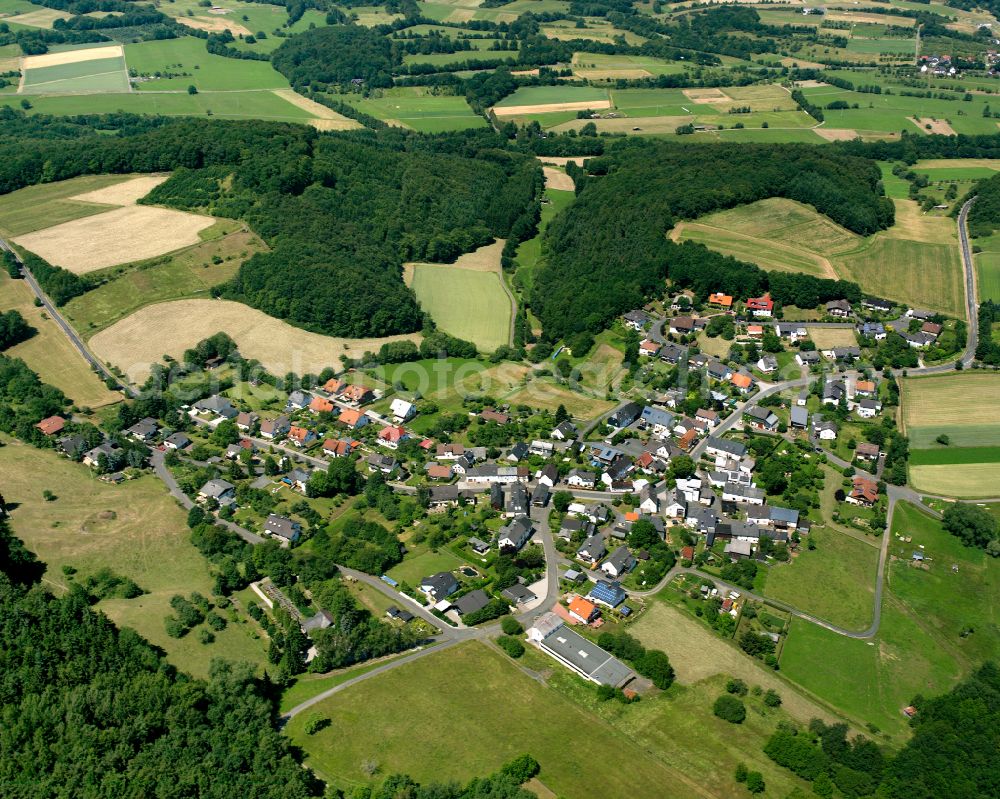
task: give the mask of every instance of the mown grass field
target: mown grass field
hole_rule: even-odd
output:
[[[367,98],[357,94],[336,95],[337,99],[365,113],[392,124],[401,125],[421,132],[432,133],[486,126],[486,120],[474,113],[463,96],[435,95],[427,87],[399,87],[380,91]]]
[[[502,99],[496,104],[496,108],[501,108],[521,106],[541,106],[558,104],[608,100],[608,93],[606,89],[595,87],[567,86],[522,86],[512,94]]]
[[[765,594],[846,629],[863,630],[870,624],[873,612],[874,588],[878,551],[876,547],[858,539],[824,528],[814,528],[810,535],[816,543],[816,550],[809,550],[803,546],[794,560],[787,564],[774,564],[768,570]]]
[[[199,644],[196,632],[175,640],[166,634],[164,623],[171,595],[196,591],[210,597],[212,582],[206,561],[190,543],[184,513],[153,475],[115,486],[99,481],[87,468],[47,451],[41,451],[4,437],[0,453],[0,478],[7,503],[19,503],[10,518],[16,535],[49,566],[44,581],[51,590],[65,590],[69,579],[60,571],[64,564],[78,569],[80,579],[105,566],[134,580],[149,593],[131,600],[106,599],[97,606],[119,625],[132,627],[151,642],[165,650],[171,663],[197,676],[207,676],[211,659],[219,657],[249,661],[261,667],[265,661],[265,643],[250,636],[251,623],[233,622],[208,645]],[[52,502],[43,501],[42,489],[50,489],[58,497]]]
[[[41,380],[60,389],[80,407],[97,408],[120,401],[123,397],[120,393],[110,391],[94,373],[63,332],[44,310],[34,305],[34,294],[23,280],[13,280],[4,273],[0,278],[0,311],[16,309],[37,332],[32,338],[6,350],[4,355],[20,358],[40,376]]]
[[[406,772],[421,780],[464,779],[491,772],[510,758],[528,750],[541,764],[540,782],[553,793],[585,799],[608,796],[651,797],[720,797],[733,795],[732,773],[736,760],[751,755],[782,716],[781,712],[751,717],[739,730],[711,716],[710,705],[721,686],[714,684],[648,700],[629,707],[596,704],[593,689],[544,656],[529,649],[522,663],[549,675],[549,686],[534,681],[506,656],[475,642],[450,648],[371,679],[319,704],[315,712],[332,720],[330,727],[312,736],[304,735],[304,713],[294,718],[286,729],[293,740],[307,751],[309,764],[336,785],[347,787],[368,781],[360,766],[365,759],[376,759],[385,772]],[[594,757],[589,747],[572,745],[582,738],[614,742],[615,757]],[[773,787],[789,791],[796,785],[794,778],[762,763]],[[503,702],[483,703],[482,696],[504,696]],[[447,729],[447,735],[427,735],[427,729]],[[356,732],[346,738],[341,731],[349,725]],[[456,756],[455,741],[461,741],[461,756]],[[381,719],[378,725],[364,723],[372,717]]]
[[[187,73],[177,77],[153,79],[136,84],[137,91],[186,90],[192,84],[200,91],[220,91],[274,89],[288,88],[288,81],[266,61],[236,60],[207,52],[204,40],[192,37],[175,38],[125,45],[125,55],[129,68],[135,70],[141,75],[153,75],[157,73]]]
[[[255,234],[241,230],[230,221],[219,224],[233,230],[172,254],[109,270],[111,280],[67,303],[63,310],[65,316],[83,336],[88,337],[146,305],[171,300],[195,297],[208,297],[211,288],[233,278],[242,262],[255,253],[264,250],[265,246]],[[204,233],[210,233],[218,224]]]
[[[511,303],[501,284],[502,277],[496,272],[466,270],[457,266],[436,264],[415,264],[412,287],[422,308],[429,313],[439,327],[447,333],[474,343],[482,352],[490,352],[509,343],[511,324]]]
[[[996,401],[1000,377],[987,373],[962,373],[944,376],[906,379],[902,384],[902,422],[911,441],[910,476],[915,488],[948,496],[971,497],[991,496],[997,493],[1000,477],[1000,406]],[[950,440],[947,446],[937,443],[936,439],[944,434]]]
[[[34,69],[27,69],[24,74],[22,89],[22,94],[99,93],[127,92],[129,88],[128,76],[124,59],[118,56]]]

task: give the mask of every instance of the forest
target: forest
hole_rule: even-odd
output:
[[[969,234],[974,238],[989,236],[1000,226],[1000,172],[987,179],[977,182],[964,200],[975,198],[975,202],[970,207],[967,219]]]
[[[642,304],[649,296],[661,291],[665,277],[710,291],[724,290],[746,298],[770,287],[768,273],[697,247],[672,243],[664,234],[678,221],[771,197],[784,197],[805,203],[861,236],[889,227],[895,218],[892,203],[881,194],[880,171],[874,163],[830,149],[798,145],[684,145],[627,139],[610,146],[604,156],[588,160],[589,175],[577,177],[577,201],[554,219],[546,231],[542,246],[547,258],[538,273],[530,301],[548,337],[554,340],[586,330],[597,332],[618,314]],[[856,285],[798,277],[782,276],[773,278],[775,299],[811,307],[821,300],[856,293]],[[708,282],[724,275],[723,286]]]
[[[125,114],[65,120],[1,111],[0,123],[0,194],[37,183],[85,174],[172,171],[178,172],[149,196],[147,202],[245,220],[271,247],[243,264],[234,280],[217,292],[315,332],[349,337],[378,336],[419,331],[426,322],[413,294],[401,281],[404,260],[447,262],[498,237],[531,237],[537,217],[543,175],[533,158],[499,148],[503,141],[494,134],[473,132],[424,139],[396,130],[325,135],[302,126],[273,123],[145,118]],[[63,302],[88,288],[86,281],[43,263],[30,265],[56,302]]]

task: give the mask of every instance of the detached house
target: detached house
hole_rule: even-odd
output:
[[[502,552],[519,551],[527,542],[530,538],[533,530],[531,522],[527,517],[521,516],[513,520],[499,530],[497,541],[498,548]]]
[[[233,419],[238,415],[238,411],[227,398],[216,395],[196,402],[193,407],[195,411],[205,413],[210,413],[221,419]]]
[[[394,398],[390,406],[390,411],[394,419],[398,422],[406,422],[413,418],[417,413],[416,406],[410,402],[400,398]]]
[[[732,384],[742,393],[747,393],[753,389],[755,385],[755,382],[752,376],[743,372],[738,372],[740,373],[733,374],[730,379]]]
[[[426,577],[422,579],[419,588],[422,592],[434,601],[441,601],[457,591],[459,588],[459,582],[451,572],[440,572],[439,573]]]
[[[846,498],[847,502],[867,507],[872,507],[878,500],[879,496],[878,485],[876,481],[862,476],[854,476],[852,483],[852,489],[850,494]]]
[[[650,318],[648,314],[641,310],[634,310],[628,312],[623,315],[623,321],[626,326],[641,332],[650,323]]]
[[[709,294],[707,301],[709,305],[713,305],[727,310],[731,309],[733,302],[733,297],[719,292]]]
[[[577,435],[577,428],[572,422],[565,420],[552,430],[550,434],[551,438],[561,441],[566,441],[575,439]]]
[[[301,524],[287,517],[274,514],[270,514],[266,520],[263,527],[265,533],[280,540],[290,542],[294,542],[298,540],[301,534]]]
[[[357,409],[344,409],[338,417],[338,422],[344,425],[351,430],[357,430],[366,425],[369,420],[366,414]]]
[[[334,458],[346,457],[352,454],[354,447],[354,442],[344,440],[330,439],[326,439],[323,445],[323,452],[327,457]]]
[[[744,417],[748,422],[751,428],[767,432],[773,432],[777,431],[779,424],[779,418],[771,411],[767,408],[759,406],[754,406],[744,413]]]
[[[338,407],[329,399],[317,396],[312,399],[308,406],[310,411],[317,414],[322,413],[331,413]]]
[[[594,473],[578,469],[573,469],[568,475],[565,481],[567,485],[572,487],[591,490],[595,488],[597,483],[597,477]]]
[[[639,355],[649,357],[653,357],[657,355],[661,346],[659,343],[649,339],[641,341],[638,348]]]
[[[756,318],[771,318],[774,304],[768,293],[761,297],[749,298],[746,303],[747,310]]]
[[[694,331],[696,326],[693,318],[689,316],[679,316],[672,319],[669,324],[669,333],[676,335],[687,335]]]
[[[288,439],[297,447],[303,447],[315,440],[315,434],[313,431],[300,426],[292,426],[289,428]]]
[[[380,431],[378,435],[378,440],[380,444],[391,449],[397,449],[400,443],[408,438],[408,434],[406,430],[399,426],[387,426]]]
[[[348,385],[340,392],[339,399],[348,404],[360,406],[368,403],[374,400],[375,396],[372,390],[360,385]]]
[[[850,303],[845,300],[841,299],[827,302],[825,308],[827,314],[835,317],[844,318],[848,318],[851,314],[852,309]]]
[[[284,416],[280,416],[275,419],[262,422],[260,426],[260,437],[271,440],[277,439],[287,435],[290,429],[290,422],[288,418]]]
[[[830,421],[814,420],[814,433],[820,440],[831,441],[837,439],[838,427],[835,422]]]
[[[607,420],[608,424],[612,427],[621,429],[627,427],[636,421],[640,416],[642,412],[642,407],[633,402],[629,402],[611,414]]]
[[[205,483],[199,491],[198,497],[200,501],[216,500],[220,505],[231,504],[235,497],[235,486],[227,481],[222,479],[213,479]]]
[[[603,558],[607,551],[603,535],[599,533],[594,533],[584,541],[577,551],[577,557],[581,560],[592,563],[598,561]]]
[[[672,429],[675,416],[673,414],[664,410],[650,406],[645,406],[641,413],[641,418],[643,422],[651,428],[654,435],[660,435]]]
[[[618,578],[630,572],[636,566],[636,559],[625,546],[619,546],[601,565],[601,570],[610,577],[614,578]]]
[[[865,442],[860,442],[855,449],[855,456],[860,460],[866,460],[873,461],[878,459],[880,455],[880,447],[876,444]]]

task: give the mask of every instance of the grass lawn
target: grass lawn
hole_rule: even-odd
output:
[[[382,674],[317,705],[316,713],[332,720],[330,727],[312,736],[304,735],[305,713],[294,718],[285,729],[294,742],[307,750],[309,766],[337,786],[348,787],[369,781],[360,767],[365,760],[375,759],[384,773],[408,773],[418,780],[464,780],[494,771],[506,761],[528,750],[541,764],[540,780],[554,793],[584,799],[609,796],[664,797],[723,796],[716,790],[708,792],[681,774],[678,767],[644,741],[641,745],[618,733],[618,725],[596,716],[571,698],[530,678],[505,656],[472,641]],[[571,745],[582,735],[598,740],[614,740],[615,757],[593,757],[590,747]],[[502,702],[483,702],[485,696],[503,696]],[[444,729],[444,734],[427,734],[431,729]],[[546,659],[547,668],[563,668]]]
[[[4,273],[0,277],[0,311],[15,309],[38,331],[32,338],[6,350],[5,355],[22,359],[46,382],[60,389],[79,406],[96,408],[120,401],[123,395],[107,389],[102,381],[90,370],[89,366],[64,333],[42,308],[35,307],[33,293],[23,280],[13,280]]]
[[[286,712],[316,695],[356,677],[368,672],[384,663],[409,654],[405,652],[400,654],[325,674],[316,674],[306,673],[298,676],[289,688],[284,691],[280,701],[279,708],[282,713]]]
[[[424,545],[409,546],[410,551],[401,563],[389,570],[387,575],[398,582],[407,582],[413,587],[417,587],[423,578],[432,574],[443,571],[451,571],[463,565],[464,561],[448,549],[442,548],[436,552],[432,552]]]
[[[80,177],[62,181],[34,185],[0,196],[0,232],[9,237],[15,237],[77,219],[108,211],[109,206],[70,199],[75,196],[123,182],[139,175],[95,175]]]
[[[997,565],[981,551],[966,548],[942,530],[938,522],[907,503],[899,503],[894,514],[887,586],[880,629],[873,642],[850,639],[795,619],[781,658],[782,673],[860,720],[873,722],[888,734],[903,734],[908,727],[900,711],[918,692],[927,695],[941,694],[984,659],[1000,655],[1000,635],[997,628]],[[927,571],[910,566],[910,554],[922,544],[929,560]],[[967,624],[976,630],[964,639],[959,634]],[[913,537],[909,544],[897,540],[896,534]],[[951,572],[952,563],[960,566],[957,574]],[[855,680],[844,675],[859,675]]]
[[[221,118],[270,120],[293,122],[308,122],[314,118],[310,113],[286,101],[271,91],[225,91],[216,93],[205,92],[190,96],[187,92],[157,94],[140,92],[116,94],[41,96],[32,99],[32,113],[67,115],[113,113],[120,111],[141,114],[154,114],[168,116],[213,116]],[[21,97],[0,94],[0,104],[20,108]],[[238,61],[240,65],[252,62]]]
[[[232,59],[212,54],[207,51],[203,40],[189,36],[175,39],[158,40],[126,45],[125,56],[129,68],[143,76],[158,73],[171,73],[179,76],[159,78],[139,83],[136,87],[139,91],[186,90],[192,84],[200,91],[216,90],[279,89],[288,88],[288,81],[266,61]]]
[[[64,314],[83,335],[88,337],[146,305],[171,300],[194,297],[208,297],[211,288],[233,278],[242,262],[255,253],[264,250],[265,246],[255,234],[237,229],[220,237],[186,248],[171,255],[158,257],[139,264],[116,268],[113,272],[119,276],[71,301],[64,307]],[[234,229],[232,223],[223,223]]]
[[[871,622],[874,597],[874,585],[878,554],[877,548],[860,540],[832,530],[816,527],[810,534],[818,547],[811,551],[802,545],[799,553],[790,563],[772,565],[768,571],[765,594],[839,626],[854,630],[864,630]]]
[[[437,264],[415,264],[412,287],[422,308],[429,313],[439,328],[450,334],[473,343],[483,352],[490,352],[509,343],[511,324],[511,303],[500,282],[502,278],[498,273],[462,269],[456,266]]]
[[[164,619],[171,611],[168,600],[175,594],[197,591],[209,597],[212,585],[207,562],[190,543],[184,514],[158,479],[150,475],[115,486],[99,481],[88,469],[47,451],[41,451],[4,437],[0,453],[0,478],[7,503],[19,503],[11,516],[14,533],[49,566],[44,580],[50,588],[64,591],[68,583],[60,568],[65,564],[77,568],[81,578],[106,566],[134,580],[149,593],[131,600],[105,600],[97,606],[119,625],[132,627],[166,652],[169,660],[180,668],[198,676],[207,676],[211,659],[219,657],[265,664],[265,644],[250,637],[251,625],[242,621],[233,622],[208,645],[198,643],[196,630],[178,641],[165,634]],[[41,491],[50,488],[58,498],[52,502],[43,501]]]

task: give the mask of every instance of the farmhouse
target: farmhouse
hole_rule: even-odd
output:
[[[633,679],[635,673],[623,663],[598,646],[569,628],[565,624],[556,614],[550,612],[538,617],[528,632],[529,640],[536,643],[541,650],[588,681],[600,685],[609,685],[616,688],[622,687]]]

